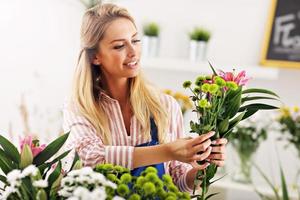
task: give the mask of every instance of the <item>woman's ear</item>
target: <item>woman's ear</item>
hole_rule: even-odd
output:
[[[101,64],[99,56],[96,54],[95,54],[92,60],[92,63],[95,65],[100,65]]]

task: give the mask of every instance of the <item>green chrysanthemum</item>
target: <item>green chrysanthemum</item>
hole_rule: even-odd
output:
[[[154,183],[158,181],[159,179],[159,178],[156,173],[150,172],[152,173],[148,173],[145,177],[146,181],[149,181]]]
[[[198,103],[201,108],[206,108],[208,104],[208,101],[205,99],[201,99],[201,101],[200,99]]]
[[[183,84],[184,89],[185,88],[189,88],[192,84],[192,82],[190,81],[185,81]]]
[[[132,194],[129,198],[129,200],[140,200],[141,199],[140,195],[136,194]]]
[[[226,81],[222,78],[218,76],[217,76],[213,78],[215,79],[214,80],[215,84],[220,85],[218,86],[222,87],[226,86]]]
[[[201,86],[201,90],[206,93],[209,91],[210,85],[211,84],[206,83]]]
[[[156,193],[156,189],[155,185],[151,182],[146,182],[143,186],[142,188],[145,195],[147,196],[154,195]]]
[[[162,177],[163,181],[167,184],[172,184],[172,177],[170,175],[166,174],[165,173]]]
[[[132,181],[132,177],[131,174],[127,173],[126,173],[122,175],[120,179],[122,183],[127,184],[131,182]]]
[[[238,85],[234,82],[232,81],[228,81],[226,84],[226,85],[229,89],[236,90],[238,89]]]
[[[140,187],[144,186],[143,185],[146,181],[145,177],[144,177],[141,176],[137,178],[136,185]]]
[[[151,167],[147,167],[145,171],[147,173],[152,173],[150,172],[157,173],[157,169],[153,167],[149,166]]]
[[[118,185],[117,189],[117,193],[121,196],[124,197],[129,194],[130,191],[127,185],[125,184],[122,184]]]
[[[193,91],[197,94],[201,92],[201,87],[195,87]]]
[[[109,174],[107,175],[107,179],[108,179],[113,182],[117,182],[118,180],[117,176],[114,174]]]
[[[202,85],[203,81],[205,81],[206,80],[204,76],[201,76],[197,77],[197,78],[195,82],[195,85],[200,86]]]
[[[209,87],[209,92],[212,94],[216,94],[219,90],[219,86],[216,84],[211,84]]]

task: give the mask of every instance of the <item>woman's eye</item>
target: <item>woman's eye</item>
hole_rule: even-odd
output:
[[[124,45],[117,45],[113,47],[115,48],[113,49],[120,49],[124,47]]]
[[[134,43],[138,43],[142,40],[137,39],[132,41]]]

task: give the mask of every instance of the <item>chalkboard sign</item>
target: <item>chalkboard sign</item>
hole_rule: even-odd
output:
[[[265,37],[261,63],[263,65],[283,67],[296,67],[300,68],[300,0],[273,0]]]

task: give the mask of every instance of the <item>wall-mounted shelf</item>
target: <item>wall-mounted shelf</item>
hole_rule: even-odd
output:
[[[197,63],[195,62],[191,62],[187,60],[175,58],[153,58],[149,59],[144,57],[142,60],[142,65],[146,70],[149,69],[162,70],[166,71],[181,72],[200,74],[211,74],[211,71],[208,62],[201,62]],[[257,65],[250,65],[248,66],[244,65],[238,66],[234,65],[228,66],[230,65],[221,65],[212,63],[216,70],[222,68],[223,71],[232,71],[233,68],[239,71],[246,70],[247,75],[256,79],[267,80],[276,80],[278,77],[279,69],[273,68],[267,68]]]

